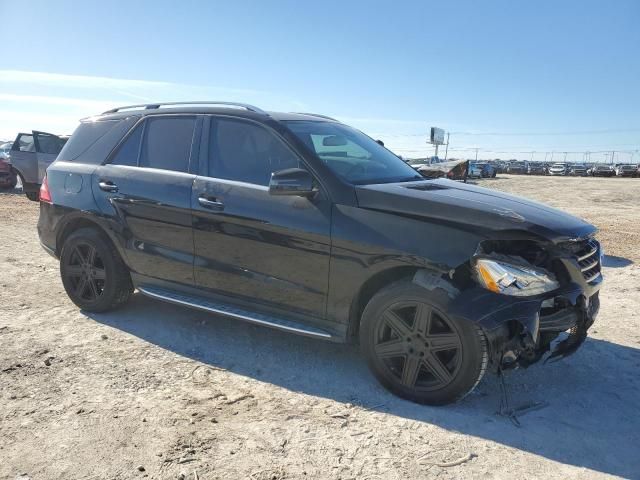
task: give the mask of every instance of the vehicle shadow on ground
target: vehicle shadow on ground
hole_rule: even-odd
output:
[[[9,189],[0,189],[0,195],[22,195],[23,193],[22,188],[20,187],[15,187],[17,188]]]
[[[614,268],[622,268],[630,265],[634,263],[632,260],[622,257],[607,255],[605,255],[602,261],[602,265],[605,267]]]
[[[640,410],[639,349],[590,338],[574,356],[555,363],[534,366],[526,370],[510,372],[506,379],[513,407],[532,402],[548,402],[548,406],[520,417],[521,429],[514,426],[507,418],[495,415],[501,399],[498,378],[488,374],[473,394],[457,405],[442,407],[421,406],[397,398],[382,388],[370,374],[356,346],[335,344],[298,336],[152,300],[137,294],[125,308],[109,314],[89,314],[93,320],[129,333],[181,356],[293,391],[359,405],[391,415],[428,423],[539,455],[558,462],[629,478],[640,473]]]

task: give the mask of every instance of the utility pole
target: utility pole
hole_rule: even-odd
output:
[[[553,152],[552,150],[551,155],[550,163],[553,163],[554,151]]]
[[[614,157],[616,152],[614,151],[612,151],[611,154],[611,164],[615,163],[614,162]]]
[[[478,148],[475,148],[475,160],[477,163],[478,157]]]
[[[564,157],[563,162],[566,163],[567,156],[568,152],[564,152]]]
[[[544,164],[545,163],[547,162],[547,157],[549,153],[550,152],[545,152]]]
[[[447,140],[445,152],[445,162],[447,159],[448,154],[449,138],[449,132],[447,132]]]

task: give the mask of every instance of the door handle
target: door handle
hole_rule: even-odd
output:
[[[98,185],[101,190],[109,192],[116,192],[118,191],[118,187],[113,182],[107,181],[100,181]]]
[[[213,198],[209,198],[202,196],[198,197],[198,199],[200,205],[206,208],[216,210],[223,210],[224,206],[223,202],[217,200],[217,199]]]

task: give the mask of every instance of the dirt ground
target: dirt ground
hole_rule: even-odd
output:
[[[56,262],[39,247],[36,229],[38,205],[17,194],[0,194],[0,479],[300,479],[535,478],[558,479],[640,477],[640,179],[504,177],[477,183],[536,199],[567,210],[598,225],[607,255],[601,313],[586,343],[574,356],[559,362],[511,372],[506,379],[513,406],[545,401],[548,405],[520,417],[521,427],[496,414],[501,398],[497,377],[489,376],[459,405],[436,408],[420,406],[395,398],[377,385],[355,347],[324,343],[154,301],[136,294],[126,307],[112,314],[83,314],[65,297]]]

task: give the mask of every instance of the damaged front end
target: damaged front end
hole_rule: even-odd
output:
[[[496,370],[527,366],[538,361],[550,351],[547,360],[567,356],[575,352],[584,341],[599,309],[598,292],[602,283],[600,245],[594,238],[587,238],[559,243],[544,242],[529,240],[488,240],[481,243],[476,254],[466,267],[467,287],[462,290],[452,309],[452,314],[472,320],[481,326],[487,337],[490,347],[490,362]]]

